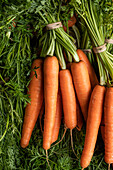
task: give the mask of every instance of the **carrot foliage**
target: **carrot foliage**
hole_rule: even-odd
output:
[[[27,169],[25,170],[34,169],[49,169],[46,160],[45,152],[42,148],[42,134],[39,125],[39,121],[37,121],[36,125],[31,138],[29,146],[25,149],[20,148],[20,140],[21,136],[22,126],[26,103],[30,101],[29,97],[30,96],[26,95],[28,85],[30,81],[29,78],[32,61],[38,57],[39,55],[37,48],[45,48],[43,46],[46,36],[49,37],[50,42],[47,43],[46,50],[42,50],[41,54],[42,56],[55,54],[61,56],[62,56],[62,49],[66,50],[69,58],[72,55],[77,57],[76,54],[76,48],[73,44],[73,38],[64,33],[63,28],[60,28],[55,31],[44,32],[45,26],[49,23],[61,21],[66,25],[66,24],[71,15],[72,16],[74,12],[73,8],[72,8],[64,2],[51,0],[24,0],[26,1],[18,0],[1,0],[0,5],[0,170],[21,169]],[[73,133],[74,148],[77,155],[77,159],[74,155],[71,148],[70,139],[70,132],[68,131],[63,141],[58,145],[52,148],[48,152],[50,165],[52,169],[60,170],[65,169],[65,170],[74,169],[78,170],[81,169],[80,164],[80,158],[82,151],[84,142],[85,134],[85,125],[80,133],[74,128]],[[93,158],[89,167],[89,169],[107,169],[107,166],[104,161],[103,144],[101,138],[99,138]],[[58,141],[60,140],[64,131],[62,125],[60,131]],[[47,52],[50,44],[51,44],[50,48],[48,54]],[[60,57],[61,61],[62,63],[62,57]],[[15,28],[13,25],[16,23]],[[110,47],[110,48],[112,52],[112,47]]]
[[[83,25],[85,22],[85,25],[88,31],[88,33],[91,39],[92,45],[93,47],[97,47],[102,45],[105,43],[105,39],[108,38],[112,37],[113,20],[113,11],[112,13],[113,7],[113,2],[111,1],[104,1],[94,0],[96,1],[88,0],[89,1],[83,0],[81,1],[71,0],[70,5],[72,5],[75,9],[75,10],[78,14],[83,20]],[[108,82],[107,81],[107,76],[105,72],[108,72],[112,80],[113,74],[113,56],[110,52],[109,49],[111,48],[108,48],[103,52],[95,54],[96,58],[98,58],[105,67],[104,69],[104,73],[105,77],[104,76],[105,82],[102,83]],[[111,27],[111,31],[107,31],[109,30],[109,27]],[[100,77],[101,80],[99,81],[102,81],[103,77]],[[107,33],[109,32],[109,34]]]

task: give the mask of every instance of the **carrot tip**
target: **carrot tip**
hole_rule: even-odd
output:
[[[45,150],[46,152],[46,158],[48,165],[50,169],[51,170],[52,170],[48,160],[48,154],[47,150]]]
[[[110,170],[110,164],[108,164],[108,170]]]
[[[26,141],[23,142],[23,138],[21,138],[20,145],[22,148],[25,148],[30,144]]]
[[[72,150],[75,156],[78,158],[76,153],[75,152],[73,144],[73,140],[72,133],[72,129],[70,129],[71,142]]]
[[[28,146],[24,144],[21,144],[22,149],[23,148],[26,148]]]

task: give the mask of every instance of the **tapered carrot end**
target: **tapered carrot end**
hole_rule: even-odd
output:
[[[84,168],[80,169],[83,170],[84,170]]]
[[[22,148],[26,148],[29,144],[30,139],[31,135],[31,133],[29,133],[29,129],[26,130],[26,133],[23,133],[25,128],[23,124],[23,130],[21,139],[20,144]]]
[[[23,142],[23,137],[20,142],[20,146],[23,148],[25,148],[29,145],[28,141],[26,141],[24,140]]]

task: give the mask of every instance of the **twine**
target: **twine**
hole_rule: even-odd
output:
[[[47,25],[46,28],[46,30],[50,30],[55,29],[61,27],[62,27],[62,23],[60,22],[55,22],[57,23],[52,23]]]
[[[105,42],[108,43],[113,44],[113,39],[105,39]]]
[[[94,47],[93,49],[94,53],[100,53],[105,51],[106,49],[106,43],[108,43],[113,44],[113,39],[105,39],[105,44],[101,45],[102,46]]]
[[[82,49],[82,51],[88,53],[92,53],[91,49]]]
[[[102,45],[97,47],[93,47],[94,54],[95,53],[100,53],[105,51],[106,49],[106,43]]]

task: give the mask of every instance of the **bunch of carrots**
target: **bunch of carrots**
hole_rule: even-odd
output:
[[[84,146],[80,162],[82,169],[86,168],[89,165],[94,152],[100,125],[101,125],[101,130],[104,142],[105,142],[105,162],[109,164],[109,169],[112,162],[113,164],[113,137],[111,140],[112,133],[113,119],[112,113],[113,105],[112,101],[113,95],[112,96],[113,91],[112,87],[105,87],[100,81],[100,84],[98,80],[94,70],[85,53],[81,49],[77,49],[78,61],[72,60],[72,62],[64,63],[63,68],[59,66],[59,57],[53,56],[48,56],[44,59],[40,58],[35,60],[32,65],[30,77],[31,81],[28,87],[28,92],[31,102],[26,105],[25,114],[22,132],[21,143],[21,147],[25,148],[28,146],[31,136],[33,130],[39,115],[41,120],[43,112],[45,112],[44,117],[43,143],[43,147],[47,155],[47,150],[51,148],[51,144],[57,141],[58,138],[62,115],[64,114],[64,125],[65,129],[64,134],[68,128],[70,129],[71,141],[73,151],[74,151],[72,135],[72,131],[75,127],[79,130],[81,130],[84,120],[86,123],[86,133]],[[64,58],[66,59],[66,54]],[[100,72],[101,75],[101,69]]]
[[[22,132],[21,143],[21,147],[25,148],[28,146],[32,132],[38,117],[44,110],[43,108],[45,107],[44,123],[43,140],[43,147],[46,151],[50,148],[52,143],[56,141],[58,137],[61,121],[62,114],[64,113],[64,122],[66,129],[69,128],[72,137],[72,131],[75,127],[79,130],[81,130],[83,123],[83,116],[85,121],[87,121],[87,126],[93,126],[90,122],[94,118],[91,118],[95,116],[95,112],[100,109],[95,110],[94,107],[97,107],[95,103],[93,103],[93,107],[90,99],[91,93],[93,89],[99,89],[98,81],[95,73],[87,57],[82,51],[83,50],[78,49],[77,51],[78,57],[79,55],[80,62],[75,62],[67,64],[67,68],[63,70],[59,69],[59,64],[58,59],[54,56],[46,56],[45,60],[41,59],[35,59],[32,65],[30,78],[31,80],[28,89],[28,93],[31,99],[31,103],[28,103],[25,110],[25,114]],[[92,140],[95,146],[97,134],[95,136],[94,133],[90,132],[93,128],[97,132],[99,127],[101,121],[101,117],[98,122],[94,122],[99,125],[94,128],[86,127],[86,136],[91,133],[91,136],[93,133],[93,138]],[[86,145],[90,145],[88,136],[87,138]],[[81,167],[83,160],[82,162],[83,157],[86,158],[86,155],[81,157]],[[83,154],[88,153],[86,148],[86,151],[83,150]],[[94,96],[96,92],[93,92],[92,95]],[[87,128],[90,130],[87,133]],[[89,105],[89,100],[91,104]],[[88,107],[89,106],[89,110]]]
[[[100,81],[99,81],[95,72],[91,64],[86,55],[81,49],[77,49],[74,43],[73,38],[66,32],[69,32],[69,28],[74,26],[77,20],[74,14],[67,23],[67,27],[63,26],[53,29],[48,30],[44,30],[44,35],[40,38],[39,43],[39,47],[41,47],[41,52],[39,58],[34,60],[32,64],[30,77],[30,81],[27,92],[29,96],[30,100],[25,109],[25,113],[20,144],[22,148],[26,148],[29,144],[30,139],[37,120],[39,117],[40,121],[40,126],[43,136],[43,148],[46,152],[46,156],[49,167],[51,168],[48,161],[48,154],[47,152],[51,147],[56,145],[63,140],[63,139],[68,128],[70,131],[72,149],[76,157],[74,149],[72,132],[75,127],[79,132],[82,128],[84,121],[86,125],[86,133],[83,151],[81,157],[80,163],[82,170],[88,167],[91,161],[94,151],[97,139],[99,128],[101,128],[101,132],[102,136],[105,146],[105,161],[108,165],[109,170],[110,168],[110,164],[113,164],[113,118],[112,114],[113,110],[113,86],[108,82],[112,82],[113,70],[112,72],[113,64],[112,66],[113,56],[105,50],[105,51],[95,54],[96,60],[94,59],[98,66]],[[87,10],[86,17],[78,9],[76,5],[75,6],[76,11],[81,17],[90,31],[90,36],[93,41],[92,46],[100,47],[104,42],[103,35],[100,34],[97,28],[96,21],[93,9],[92,1],[90,0],[89,6],[86,4]],[[47,16],[48,10],[47,11],[42,8],[44,10],[37,10],[38,15],[44,20],[46,26],[54,22],[60,22],[61,18],[59,17],[60,11],[58,17],[53,17],[51,13]],[[12,27],[18,27],[14,17],[14,19],[9,19],[12,20],[12,25],[8,29],[10,30],[5,35],[12,41],[10,37]],[[64,133],[60,141],[57,142],[61,124],[63,118],[64,126]],[[44,115],[44,121],[42,125],[42,115]],[[19,66],[17,62],[17,71]],[[46,15],[42,14],[46,11]],[[20,52],[18,49],[18,57]],[[71,2],[75,5],[74,1]],[[49,39],[48,43],[45,42]],[[19,44],[19,49],[21,47]],[[91,13],[91,15],[87,15]]]

